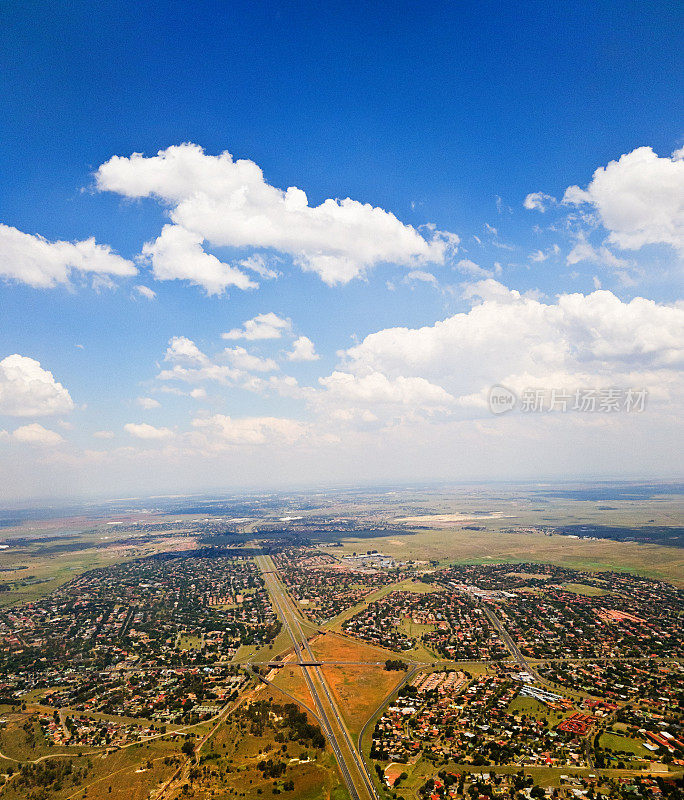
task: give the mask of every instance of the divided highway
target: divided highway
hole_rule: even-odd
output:
[[[502,640],[522,671],[526,671],[531,675],[539,682],[541,682],[539,677],[536,671],[525,657],[517,646],[497,615],[486,603],[482,603],[482,607],[486,616],[497,631]]]
[[[374,786],[361,755],[354,745],[333,699],[326,681],[318,666],[304,666],[319,661],[311,649],[300,623],[299,611],[288,593],[270,556],[258,555],[256,559],[273,602],[283,623],[291,638],[297,660],[300,665],[316,707],[323,731],[331,746],[337,760],[352,800],[379,800]]]

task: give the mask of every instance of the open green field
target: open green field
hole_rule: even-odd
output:
[[[409,650],[402,651],[402,655],[412,660],[421,660],[426,661],[443,660],[441,656],[420,642],[420,637],[425,633],[431,631],[435,628],[435,624],[424,624],[416,623],[409,619],[402,619],[398,628],[408,636],[415,638],[417,641],[417,645]]]
[[[601,733],[599,743],[601,747],[611,751],[615,754],[622,753],[631,754],[641,758],[649,760],[652,758],[652,754],[648,749],[644,747],[641,741],[632,738],[608,731]]]
[[[632,572],[649,577],[664,579],[684,587],[684,551],[680,548],[630,542],[615,542],[607,540],[573,539],[566,536],[537,533],[505,533],[493,527],[486,530],[447,529],[417,530],[406,536],[355,538],[351,535],[343,539],[344,551],[350,553],[361,548],[375,548],[397,559],[413,559],[437,562],[441,565],[456,563],[486,563],[507,562],[514,564],[527,562],[556,564],[560,566],[591,571],[611,570]]]
[[[566,717],[572,714],[574,711],[562,711],[550,708],[531,697],[518,696],[508,705],[508,712],[512,714],[523,715],[534,718],[541,721],[546,720],[550,728],[554,727]]]
[[[9,544],[0,553],[0,608],[24,604],[44,596],[88,570],[109,566],[156,553],[187,549],[195,546],[195,537],[179,532],[161,532],[153,535],[137,536],[99,522],[83,530],[64,529],[64,525],[37,530],[31,527],[0,530],[0,540]]]
[[[182,634],[178,636],[177,648],[180,650],[200,650],[203,645],[203,636],[192,634]]]

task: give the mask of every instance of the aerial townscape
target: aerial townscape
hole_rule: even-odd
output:
[[[120,502],[101,505],[73,518],[71,509],[37,522],[3,518],[0,607],[0,797],[14,799],[125,798],[160,800],[285,796],[337,800],[435,800],[439,798],[553,798],[637,800],[680,797],[684,788],[684,586],[680,527],[669,525],[673,545],[652,544],[653,520],[667,522],[681,497],[681,486],[641,486],[635,502],[633,486],[605,485],[611,511],[582,486],[550,492],[530,486],[414,488],[388,492],[368,490]],[[587,522],[583,536],[567,533],[567,521],[581,514]],[[597,536],[611,520],[631,539]]]

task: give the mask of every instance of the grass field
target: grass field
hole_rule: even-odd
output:
[[[7,726],[0,731],[0,753],[9,760],[24,761],[33,760],[47,755],[64,754],[71,754],[76,755],[79,751],[90,749],[84,748],[50,746],[45,738],[35,716],[24,713],[15,713],[4,711],[9,707],[3,706],[0,712],[7,721]],[[2,765],[6,766],[5,762],[0,762]]]
[[[553,728],[564,719],[574,713],[574,709],[566,710],[558,710],[550,708],[542,703],[533,698],[522,696],[518,696],[509,704],[508,709],[509,713],[533,717],[538,720],[547,720],[549,728]]]
[[[129,533],[117,532],[115,528],[100,525],[96,528],[75,533],[44,530],[44,536],[51,535],[50,541],[39,538],[17,540],[17,536],[27,533],[22,529],[0,531],[0,539],[10,543],[9,547],[0,551],[0,583],[7,588],[0,593],[0,608],[31,602],[46,595],[86,571],[96,568],[109,566],[143,556],[174,550],[188,549],[195,546],[195,537],[165,533],[135,541],[131,541]],[[29,528],[32,537],[39,537],[40,533]]]
[[[616,754],[621,752],[635,755],[641,758],[650,759],[652,756],[651,752],[643,746],[642,742],[613,732],[606,731],[600,734],[599,745],[607,750],[609,750]]]
[[[222,798],[239,797],[249,800],[274,795],[274,789],[281,791],[285,780],[294,781],[294,791],[285,794],[294,800],[349,800],[334,758],[328,746],[325,750],[307,749],[297,742],[277,743],[273,730],[266,728],[263,735],[256,735],[242,726],[230,716],[220,727],[202,752],[205,759],[206,772],[196,783],[194,790],[185,795],[190,798],[218,797]],[[287,765],[286,774],[279,779],[265,778],[257,767],[258,763],[268,758],[285,761]],[[254,700],[269,700],[281,704],[291,701],[275,689],[262,685],[254,696]]]
[[[416,623],[409,619],[402,619],[398,628],[409,636],[415,638],[417,642],[416,646],[401,653],[411,660],[418,660],[427,662],[431,662],[437,660],[442,660],[442,656],[433,651],[420,642],[420,637],[425,633],[434,629],[436,625],[430,624],[424,624]]]
[[[51,785],[51,791],[44,796],[54,800],[69,800],[86,796],[98,800],[105,797],[117,800],[144,800],[175,768],[173,760],[179,758],[181,740],[161,739],[108,753],[90,754],[88,747],[70,748],[48,747],[38,727],[34,744],[9,726],[0,739],[0,748],[5,755],[11,755],[23,762],[42,759],[42,765],[47,766],[46,755],[50,762],[65,766],[71,763],[72,775]],[[16,774],[0,789],[0,797],[9,800],[25,800],[31,787],[20,786],[16,776],[19,765],[0,759],[0,767],[4,771],[12,768]],[[12,738],[7,742],[6,733]],[[79,778],[74,782],[75,774]]]
[[[181,650],[201,650],[203,643],[203,637],[198,635],[190,634],[184,634],[179,636],[177,644],[177,648]]]
[[[350,536],[343,540],[345,554],[357,550],[375,548],[397,559],[437,560],[440,564],[506,562],[513,564],[527,562],[556,564],[565,567],[595,571],[605,570],[626,571],[667,580],[684,587],[684,551],[680,548],[604,540],[574,539],[559,535],[546,535],[542,533],[503,533],[489,523],[487,530],[420,530],[401,538],[371,537],[360,539]]]
[[[324,661],[359,661],[384,663],[388,659],[396,659],[398,654],[393,651],[379,647],[345,636],[332,633],[315,637],[311,642],[311,648],[316,657]]]
[[[286,666],[277,670],[276,674],[271,679],[274,686],[282,689],[310,708],[315,708],[314,702],[305,679],[301,668],[297,666],[293,667]]]
[[[350,733],[357,734],[382,701],[405,676],[405,672],[387,671],[380,667],[354,666],[325,666],[321,668]]]

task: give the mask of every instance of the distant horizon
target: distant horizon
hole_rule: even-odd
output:
[[[101,495],[64,497],[20,498],[15,501],[0,501],[0,512],[77,510],[92,507],[105,511],[107,506],[117,503],[143,503],[149,501],[178,501],[195,499],[218,503],[247,497],[272,496],[278,497],[301,496],[350,492],[366,492],[424,490],[453,490],[483,487],[558,489],[565,487],[637,487],[670,488],[669,495],[684,494],[684,481],[680,479],[594,478],[578,479],[569,478],[553,480],[476,480],[466,481],[438,480],[426,482],[350,483],[307,485],[268,488],[246,487],[220,488],[194,492],[180,492],[164,494],[146,494],[117,497]],[[0,516],[0,531],[3,522]],[[458,502],[458,496],[454,496],[454,501]]]

